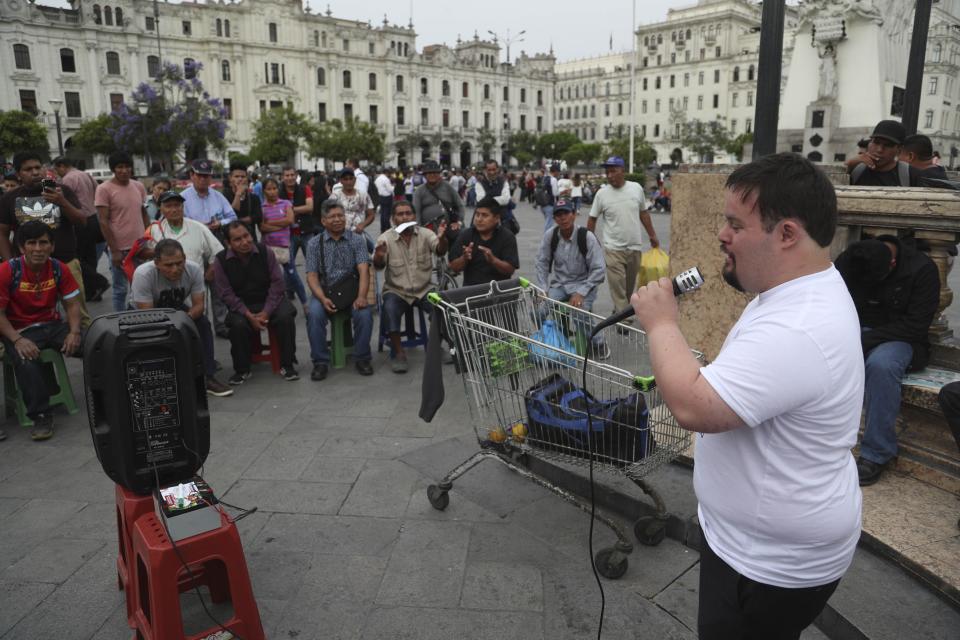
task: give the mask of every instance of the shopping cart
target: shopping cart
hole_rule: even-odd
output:
[[[480,450],[427,489],[431,506],[441,511],[448,506],[453,481],[486,458],[491,458],[590,513],[591,506],[525,467],[524,455],[579,466],[589,466],[592,448],[594,470],[626,476],[655,502],[655,515],[642,517],[634,524],[634,534],[642,544],[657,545],[665,536],[667,513],[662,497],[642,478],[687,449],[692,436],[679,427],[660,397],[653,378],[634,375],[631,370],[651,370],[645,333],[622,324],[605,337],[605,344],[591,343],[589,333],[602,317],[551,299],[524,278],[432,294],[431,299],[442,313],[446,333],[454,344],[456,363],[465,387]],[[601,576],[614,579],[624,575],[633,546],[618,524],[600,513],[595,517],[611,529],[619,539],[615,545],[598,551],[594,559]],[[566,338],[570,346],[561,349],[555,340],[546,343],[545,326]],[[585,354],[589,355],[586,389],[580,387]],[[592,423],[587,422],[586,407],[590,408]]]

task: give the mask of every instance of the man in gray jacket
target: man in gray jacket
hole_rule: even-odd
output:
[[[448,218],[448,237],[455,237],[461,226],[464,215],[464,205],[456,190],[446,181],[442,179],[440,166],[432,161],[428,161],[422,166],[422,171],[426,179],[425,183],[417,187],[414,192],[413,203],[420,224],[433,220],[439,216],[446,214]]]

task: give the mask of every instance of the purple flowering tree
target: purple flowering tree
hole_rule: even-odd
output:
[[[117,148],[143,155],[146,146],[154,162],[172,170],[179,162],[205,156],[209,147],[221,151],[225,148],[226,112],[221,100],[211,97],[198,77],[203,64],[195,62],[181,67],[173,63],[164,63],[154,83],[141,83],[131,95],[130,99],[113,112],[107,130]],[[140,113],[137,104],[142,102],[148,105],[146,113]]]

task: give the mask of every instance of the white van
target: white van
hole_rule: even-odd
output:
[[[98,184],[102,183],[113,178],[113,172],[108,169],[89,169],[84,171],[94,178]]]

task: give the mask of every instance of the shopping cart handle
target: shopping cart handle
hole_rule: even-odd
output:
[[[635,376],[633,382],[633,386],[637,389],[644,392],[648,392],[656,388],[656,383],[655,376]]]

